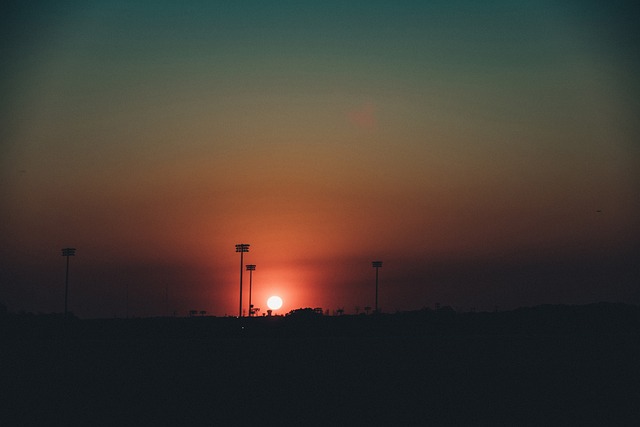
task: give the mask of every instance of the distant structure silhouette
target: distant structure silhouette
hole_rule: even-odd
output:
[[[66,256],[66,264],[65,287],[65,299],[64,314],[66,318],[68,311],[68,289],[69,267],[69,256],[75,256],[76,248],[64,248],[60,251],[62,251],[62,256]]]
[[[376,275],[375,296],[375,309],[374,313],[378,313],[379,311],[378,298],[378,271],[382,266],[382,261],[374,261],[373,260],[372,265],[376,270]]]
[[[249,252],[249,244],[240,243],[235,245],[236,251],[240,253],[240,285],[239,308],[239,312],[238,317],[242,317],[242,291],[243,269],[243,255],[245,252]]]
[[[252,317],[253,315],[254,310],[252,302],[252,275],[254,270],[255,272],[256,265],[252,264],[248,264],[247,266],[246,264],[246,268],[250,273],[250,282],[249,303],[249,317]]]

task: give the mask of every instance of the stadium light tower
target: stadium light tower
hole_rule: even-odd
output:
[[[249,244],[245,244],[241,243],[235,245],[236,251],[240,253],[240,287],[239,310],[239,316],[237,317],[242,317],[242,290],[243,268],[243,255],[245,252],[249,252]]]
[[[62,256],[66,256],[66,264],[65,287],[65,299],[64,314],[66,318],[68,311],[68,288],[69,266],[69,256],[75,256],[76,248],[64,248],[60,251],[62,251]]]
[[[252,317],[253,313],[252,294],[252,275],[254,270],[255,272],[256,265],[250,264],[246,266],[246,270],[250,271],[250,282],[249,303],[249,317]]]
[[[373,261],[372,264],[372,268],[373,266],[376,270],[376,284],[375,291],[376,289],[375,298],[375,312],[373,313],[378,313],[379,309],[378,304],[378,269],[383,266],[382,265],[382,261]]]

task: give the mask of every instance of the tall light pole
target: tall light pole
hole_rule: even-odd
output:
[[[65,301],[64,314],[66,318],[68,311],[68,288],[69,266],[69,256],[75,256],[76,248],[64,248],[60,251],[62,251],[62,256],[66,256],[66,264],[65,287]]]
[[[237,244],[235,245],[236,251],[240,253],[240,287],[239,310],[239,316],[237,317],[242,317],[242,290],[243,268],[243,255],[244,253],[249,251],[249,244],[245,244],[241,243],[243,244]]]
[[[246,270],[250,271],[250,282],[249,303],[249,317],[252,317],[253,313],[252,296],[252,274],[256,267],[256,265],[250,264],[246,266]]]
[[[382,265],[382,261],[374,261],[373,260],[372,265],[376,270],[376,284],[375,291],[376,289],[375,298],[375,312],[373,313],[378,313],[379,308],[378,305],[378,269],[383,266]]]

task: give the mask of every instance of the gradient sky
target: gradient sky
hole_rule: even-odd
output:
[[[97,0],[86,2],[10,1],[1,8],[0,129],[0,302],[12,311],[61,312],[64,308],[64,261],[59,250],[70,245],[78,250],[70,269],[69,308],[80,317],[147,316],[198,309],[215,315],[238,314],[240,260],[234,244],[251,243],[245,262],[255,265],[253,302],[264,311],[269,294],[284,297],[282,312],[301,307],[343,308],[347,314],[374,304],[375,260],[380,260],[380,306],[387,312],[433,307],[436,302],[462,310],[504,309],[546,303],[580,304],[601,301],[640,303],[640,90],[639,7],[633,1],[210,1],[156,2]]]

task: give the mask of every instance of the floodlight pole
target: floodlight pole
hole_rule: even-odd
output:
[[[378,313],[379,308],[378,305],[378,269],[383,266],[382,265],[382,261],[374,261],[373,260],[372,265],[376,270],[376,283],[375,292],[376,290],[375,297],[375,313]]]
[[[66,256],[66,264],[65,287],[65,299],[64,314],[67,318],[68,308],[68,288],[69,266],[69,256],[75,256],[76,248],[64,248],[60,251],[62,251],[62,256]]]
[[[243,255],[244,253],[249,251],[249,244],[237,244],[235,245],[236,251],[240,253],[240,287],[239,310],[239,316],[237,317],[242,317],[242,290],[243,268]]]
[[[249,303],[249,317],[252,317],[253,313],[252,296],[252,274],[256,267],[256,265],[250,264],[246,266],[246,270],[250,271],[250,282]]]

